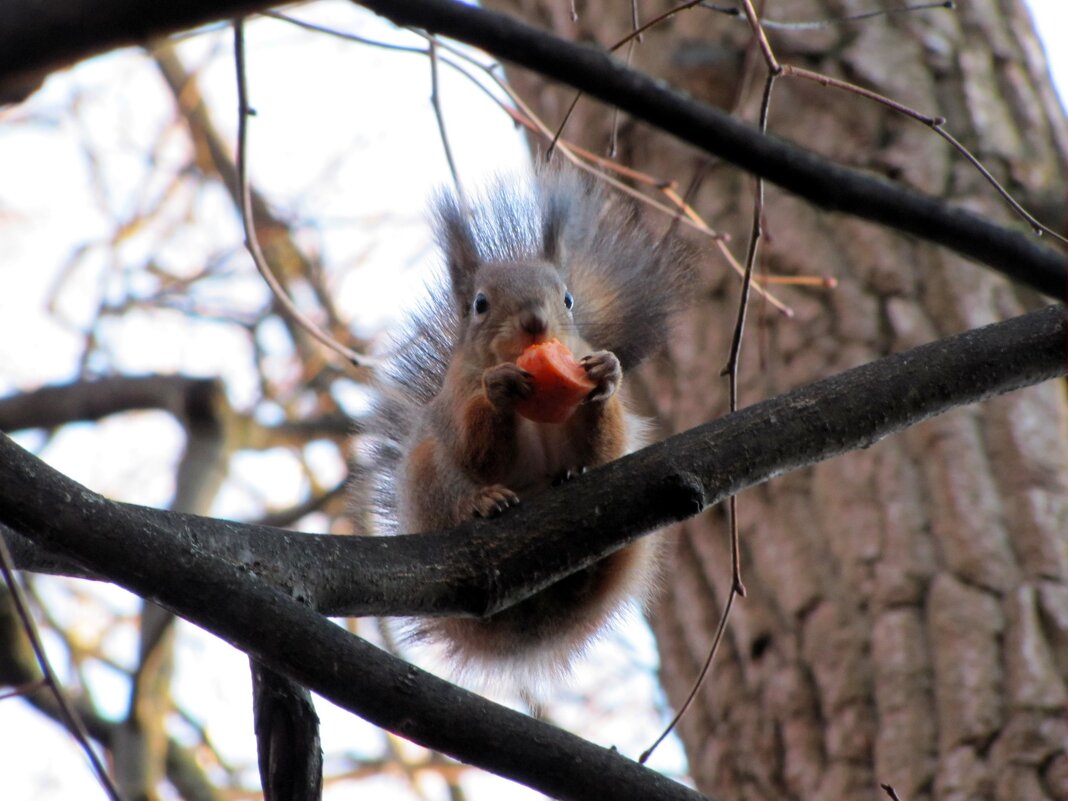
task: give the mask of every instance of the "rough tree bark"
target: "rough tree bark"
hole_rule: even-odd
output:
[[[1063,734],[1068,670],[1068,416],[1064,382],[1053,382],[935,419],[871,448],[777,480],[741,497],[742,558],[749,597],[735,607],[729,632],[707,685],[680,730],[699,789],[733,799],[884,797],[878,783],[891,784],[904,799],[1049,799],[1061,797],[1067,776]],[[781,291],[798,315],[786,321],[756,299],[742,362],[741,404],[915,344],[1018,313],[1041,300],[955,255],[857,220],[831,216],[769,188],[761,266],[772,273],[834,276],[837,291]],[[1025,9],[1017,0],[960,3],[956,12],[936,11],[807,31],[771,33],[780,60],[860,83],[927,113],[945,116],[952,130],[1020,200],[1056,229],[1063,227],[1068,132]],[[1013,218],[979,175],[927,128],[857,97],[791,79],[776,83],[769,129],[851,166],[873,171],[1007,222]],[[652,619],[662,655],[662,681],[673,703],[680,703],[701,666],[731,581],[724,514],[715,510],[680,527],[664,596]],[[738,281],[710,256],[709,266],[662,369],[646,376],[645,388],[667,430],[680,431],[724,412],[726,388],[718,373],[725,361],[738,293]],[[749,31],[743,22],[695,9],[648,33],[633,55],[636,66],[755,121],[764,71],[756,51],[751,81],[743,87]],[[574,39],[611,44],[630,30],[629,3],[579,3],[576,23],[563,1],[507,0],[490,4]],[[750,223],[753,182],[730,167],[712,163],[694,204],[712,225],[744,244]],[[623,117],[619,129],[619,159],[627,165],[683,181],[705,166],[704,157]],[[584,99],[564,132],[567,139],[602,153],[606,148],[613,116],[602,106]],[[508,76],[550,125],[557,124],[574,94],[514,69]],[[765,5],[775,19],[819,19],[862,9],[852,2],[782,0]],[[642,4],[644,20],[668,8],[666,3]]]

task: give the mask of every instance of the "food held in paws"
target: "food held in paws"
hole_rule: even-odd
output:
[[[516,361],[517,366],[531,374],[534,380],[535,390],[532,396],[517,403],[516,410],[522,415],[535,422],[552,423],[561,423],[569,417],[577,405],[594,389],[595,385],[588,377],[584,368],[573,356],[567,347],[556,338],[527,347]]]

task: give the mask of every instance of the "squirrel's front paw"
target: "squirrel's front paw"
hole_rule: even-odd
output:
[[[503,485],[496,484],[482,487],[470,497],[470,511],[477,517],[487,518],[494,517],[502,513],[507,509],[518,504],[520,499],[517,494]]]
[[[605,350],[588,355],[579,361],[585,370],[589,379],[595,383],[595,387],[586,398],[587,402],[595,402],[607,400],[617,391],[622,378],[622,371],[619,359],[612,353]]]
[[[482,378],[484,390],[489,401],[497,411],[504,411],[512,409],[517,401],[526,399],[533,395],[535,389],[534,380],[531,374],[512,363],[504,363],[485,370]]]

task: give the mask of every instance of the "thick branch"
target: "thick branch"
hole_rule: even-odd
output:
[[[238,570],[202,549],[194,548],[176,563],[153,547],[168,539],[168,532],[152,524],[131,540],[125,530],[98,530],[94,518],[109,517],[120,522],[122,509],[84,490],[66,500],[48,495],[55,487],[41,464],[24,474],[25,462],[17,468],[35,489],[30,505],[51,503],[59,521],[44,539],[65,552],[75,541],[92,542],[91,566],[132,592],[150,599],[217,635],[273,669],[377,725],[423,745],[520,782],[560,799],[674,799],[696,801],[704,797],[620,755],[489,701],[424,672],[372,646],[280,591],[248,568]],[[7,476],[8,456],[19,457],[20,449],[9,439],[0,435],[0,472]],[[181,521],[194,526],[206,520],[188,516]],[[5,496],[14,486],[0,481]]]
[[[350,418],[339,412],[327,412],[318,417],[299,420],[284,420],[274,425],[261,425],[253,418],[234,414],[227,406],[219,380],[173,375],[147,375],[143,376],[112,376],[49,386],[0,398],[0,431],[10,432],[36,428],[50,429],[73,422],[96,421],[110,415],[130,411],[151,409],[169,412],[194,437],[200,434],[219,436],[218,428],[234,415],[241,433],[239,447],[254,449],[304,444],[310,439],[345,440],[361,429],[362,421]]]
[[[263,576],[282,577],[280,565],[313,557],[314,569],[305,561],[289,579],[306,598],[345,600],[345,587],[331,584],[329,568],[339,564],[362,599],[377,587],[380,601],[416,577],[428,576],[447,590],[448,571],[477,563],[482,585],[460,586],[460,602],[476,598],[475,611],[495,611],[657,526],[695,513],[728,494],[792,468],[875,442],[893,431],[950,408],[1066,373],[1065,308],[1056,306],[953,337],[855,369],[736,413],[613,463],[512,513],[496,524],[467,525],[444,534],[385,538],[309,537],[230,524],[232,563],[210,552],[228,523],[111,503],[55,472],[4,437],[0,437],[0,517],[46,549],[64,553],[133,592],[156,601],[235,645],[262,662],[377,725],[560,798],[697,798],[695,794],[619,756],[470,694],[383,653],[331,623],[270,584]],[[413,562],[409,548],[427,549]],[[415,597],[426,602],[418,580]],[[394,579],[380,585],[385,569]]]
[[[355,0],[399,25],[418,27],[472,44],[494,55],[581,90],[695,146],[770,181],[827,210],[844,212],[883,224],[949,248],[1059,300],[1066,296],[1065,254],[1037,245],[1029,236],[995,225],[971,212],[934,198],[841,166],[789,142],[761,134],[756,128],[712,107],[696,102],[645,74],[629,68],[599,48],[571,43],[506,15],[451,0]]]
[[[138,0],[96,0],[92,2],[72,2],[68,0],[6,0],[0,4],[0,103],[20,100],[35,89],[48,73],[87,57],[119,47],[146,43],[153,38],[256,11],[270,4],[248,0],[185,0],[175,3],[145,3]]]
[[[101,575],[112,576],[118,567],[153,572],[152,592],[181,589],[183,570],[193,570],[206,553],[218,556],[234,581],[250,570],[332,615],[482,615],[501,610],[651,530],[694,514],[736,492],[792,469],[867,446],[892,433],[954,407],[1066,374],[1065,307],[1052,307],[893,355],[747,408],[625,457],[525,504],[495,522],[475,521],[440,534],[374,538],[305,535],[109,502],[46,466],[7,440],[0,441],[0,519],[45,550],[63,554]],[[13,550],[21,567],[48,571],[54,566],[38,560],[21,536],[12,539]],[[223,589],[205,586],[200,603],[225,608],[229,601]],[[115,543],[107,559],[100,543]]]
[[[13,431],[32,428],[51,428],[75,421],[95,421],[112,414],[139,409],[156,409],[169,412],[180,422],[199,419],[209,414],[213,399],[222,387],[214,380],[171,375],[109,377],[73,384],[44,387],[34,391],[0,398],[0,431]]]

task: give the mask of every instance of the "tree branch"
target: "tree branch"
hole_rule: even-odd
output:
[[[1052,307],[894,355],[748,408],[621,459],[517,509],[499,521],[467,524],[444,534],[379,538],[307,536],[112,503],[52,470],[5,437],[0,437],[0,518],[46,549],[64,554],[142,597],[149,598],[221,637],[276,670],[381,727],[560,798],[699,798],[696,794],[613,753],[487,701],[397,660],[336,626],[271,583],[276,580],[293,594],[323,607],[354,606],[362,613],[496,612],[660,525],[689,516],[730,494],[787,470],[873,443],[892,432],[947,409],[1066,373],[1065,308]]]
[[[1,481],[6,517],[9,491],[22,491],[26,483],[37,488],[25,510],[43,502],[52,504],[56,524],[43,522],[50,545],[66,552],[75,541],[92,542],[90,562],[118,585],[156,602],[231,643],[262,663],[380,727],[418,743],[515,780],[558,799],[674,799],[696,801],[705,797],[633,762],[615,751],[605,749],[459,688],[379,650],[280,591],[258,575],[254,565],[238,570],[201,548],[192,548],[178,564],[152,546],[167,540],[167,532],[155,524],[130,540],[128,530],[97,528],[101,518],[121,523],[123,508],[81,489],[66,502],[49,494],[59,477],[4,436],[0,436],[0,474],[22,476],[14,485]],[[208,520],[187,515],[184,519],[191,527]],[[24,524],[36,525],[17,512]]]
[[[215,379],[162,375],[112,376],[49,386],[0,398],[0,431],[9,432],[38,428],[50,429],[74,422],[96,421],[113,414],[150,409],[168,412],[194,437],[200,434],[218,436],[218,427],[235,419],[242,434],[239,447],[258,449],[288,445],[301,446],[311,439],[346,440],[361,429],[363,421],[348,417],[340,412],[326,412],[316,417],[294,420],[287,419],[271,425],[260,424],[253,417],[236,413],[227,406],[221,381]]]
[[[249,13],[265,7],[270,3],[249,0],[186,0],[176,3],[144,3],[137,0],[94,0],[90,2],[71,2],[67,0],[5,0],[0,6],[0,103],[22,100],[38,87],[48,73],[88,57],[119,47],[144,44],[156,37]]]
[[[1028,235],[998,226],[973,213],[940,200],[839,165],[774,136],[763,136],[753,127],[711,107],[696,102],[639,71],[628,68],[600,49],[571,43],[504,15],[451,0],[361,0],[361,4],[398,24],[419,27],[478,46],[500,58],[528,68],[599,98],[701,149],[779,185],[821,207],[875,221],[951,249],[1057,299],[1064,298],[1067,280],[1064,254],[1036,244]],[[266,8],[271,4],[246,0],[191,0],[185,3],[144,5],[133,0],[95,0],[74,4],[61,0],[10,0],[0,4],[0,103],[28,80],[39,82],[47,72],[115,47],[148,42],[149,38]]]
[[[112,414],[139,409],[156,409],[169,412],[181,423],[203,417],[214,402],[215,394],[221,392],[221,384],[212,379],[192,378],[176,375],[151,375],[147,376],[113,376],[72,384],[44,387],[33,391],[0,398],[0,432],[34,428],[52,428],[74,421],[95,421]]]
[[[890,434],[949,409],[1062,375],[1067,371],[1064,306],[1051,307],[896,354],[746,408],[622,458],[524,504],[496,521],[471,521],[448,532],[383,538],[302,534],[110,502],[53,470],[6,439],[0,440],[0,520],[23,535],[11,539],[16,562],[25,569],[51,570],[50,552],[71,559],[99,575],[111,577],[117,568],[152,572],[152,592],[180,591],[184,575],[210,556],[235,581],[250,571],[330,615],[485,615],[500,611],[652,530],[694,514],[739,491],[791,470],[869,445]],[[225,608],[229,602],[224,590],[205,586],[199,603]]]
[[[925,194],[838,165],[790,142],[761,134],[756,128],[710,106],[692,100],[663,83],[616,60],[601,48],[571,43],[508,16],[452,0],[354,0],[399,25],[418,27],[480,47],[497,57],[577,88],[697,147],[768,180],[825,209],[858,216],[944,246],[1057,299],[1063,299],[1067,285],[1064,254],[1037,244],[1028,235],[992,224],[978,215]]]

